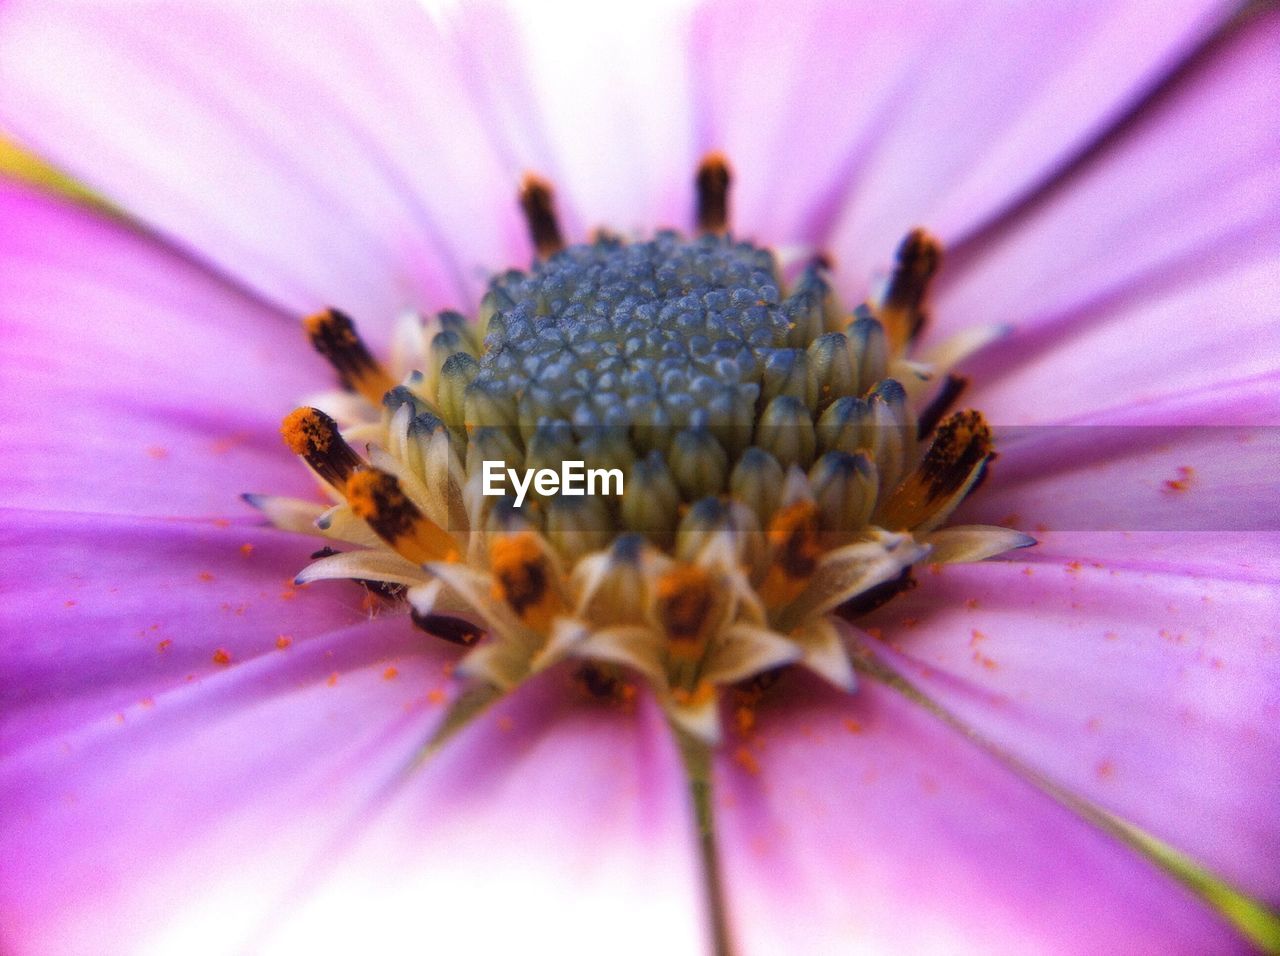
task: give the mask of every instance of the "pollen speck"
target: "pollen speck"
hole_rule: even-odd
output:
[[[330,674],[326,681],[327,686],[331,687],[335,686],[338,681],[339,675],[336,671]]]
[[[251,555],[254,549],[254,544],[246,542],[240,546],[240,549],[245,558]]]
[[[214,580],[214,575],[210,572],[206,570],[199,572],[198,579],[203,582],[210,582]]]
[[[437,687],[428,692],[426,696],[428,702],[433,705],[441,705],[445,700],[445,692]]]
[[[993,659],[975,650],[971,658],[976,662],[980,664],[984,669],[991,670],[996,670],[998,666],[997,662]]]
[[[164,639],[158,642],[157,647],[158,652],[163,653],[169,650],[173,643],[171,639]]]
[[[1194,469],[1187,466],[1182,466],[1177,469],[1178,478],[1174,479],[1165,480],[1162,485],[1163,492],[1170,494],[1175,494],[1187,491],[1195,475]]]
[[[751,707],[745,706],[740,706],[735,711],[735,721],[739,733],[745,736],[752,730],[755,724],[755,712]]]
[[[970,646],[976,646],[978,642],[986,639],[987,635],[981,631],[974,628],[971,632],[970,642],[969,640]]]
[[[737,748],[734,754],[734,759],[736,763],[749,773],[753,775],[759,775],[761,771],[760,765],[757,759],[745,745]]]
[[[843,725],[848,732],[854,734],[859,734],[863,732],[864,728],[861,722],[853,718],[844,718]]]
[[[231,655],[226,649],[218,648],[212,656],[213,663],[224,666],[227,665],[231,662]]]
[[[284,650],[291,646],[293,640],[290,635],[281,634],[276,637],[275,642],[276,649]]]
[[[970,610],[978,609],[979,605],[979,602],[977,598],[971,598],[966,599],[965,603],[965,607]]]
[[[152,446],[147,448],[146,452],[149,457],[155,460],[162,460],[167,458],[169,453],[167,449],[161,446]]]
[[[1099,779],[1106,780],[1112,778],[1115,773],[1115,765],[1113,761],[1109,759],[1104,759],[1099,762],[1096,767],[1096,774]]]
[[[384,671],[382,676],[386,680],[391,680],[397,677],[399,673],[398,669],[393,666],[389,666]]]

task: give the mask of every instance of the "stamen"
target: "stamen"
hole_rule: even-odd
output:
[[[355,471],[346,482],[345,493],[353,512],[368,523],[373,530],[396,551],[412,563],[421,564],[436,561],[455,561],[458,557],[457,545],[449,534],[424,515],[404,493],[394,475],[372,468]]]
[[[506,602],[526,624],[538,630],[545,630],[555,616],[563,610],[563,604],[553,585],[555,573],[533,533],[526,531],[498,536],[490,546],[490,567],[493,577],[492,593],[495,598]]]
[[[920,413],[917,426],[917,439],[922,440],[930,435],[943,416],[954,404],[967,387],[969,381],[961,376],[949,374],[939,392]]]
[[[565,247],[555,208],[553,189],[547,181],[533,174],[526,174],[521,185],[519,201],[527,222],[528,230],[538,258],[545,260]]]
[[[329,309],[309,316],[302,322],[315,350],[328,360],[338,374],[342,385],[349,390],[356,391],[376,406],[380,404],[385,393],[396,384],[371,354],[356,330],[351,317],[336,309]]]
[[[979,411],[965,410],[951,415],[939,425],[934,440],[919,467],[894,490],[885,504],[879,524],[893,530],[915,528],[950,498],[964,489],[976,469],[990,457],[992,444],[990,430]]]
[[[894,346],[898,348],[915,339],[923,327],[926,317],[923,305],[929,285],[941,262],[942,250],[940,243],[923,229],[914,229],[901,243],[897,252],[897,263],[884,298],[881,315]]]
[[[722,153],[712,152],[703,159],[698,169],[695,182],[697,195],[696,223],[699,233],[720,235],[726,233],[729,227],[728,199],[731,176],[727,162]]]
[[[283,420],[281,433],[291,450],[303,458],[321,478],[338,490],[343,489],[351,474],[365,464],[339,433],[336,422],[326,414],[312,407],[298,407]]]
[[[669,652],[674,660],[694,664],[700,660],[705,649],[714,601],[712,577],[705,569],[696,565],[683,564],[663,575],[657,581],[656,592],[658,616],[669,638]]]
[[[815,570],[821,551],[818,530],[818,507],[813,501],[799,501],[778,511],[770,521],[767,536],[773,555],[773,562],[759,591],[766,604],[774,607],[787,604],[801,593]]]

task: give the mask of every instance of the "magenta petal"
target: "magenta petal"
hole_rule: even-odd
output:
[[[523,951],[702,954],[706,938],[696,857],[696,835],[679,756],[662,715],[646,697],[631,713],[584,699],[563,671],[554,671],[521,688],[458,737],[437,758],[402,782],[391,801],[368,819],[353,841],[325,861],[271,924],[266,945],[291,952],[344,951],[519,952]]]
[[[1270,374],[1086,417],[1066,424],[1003,429],[998,432],[999,455],[986,486],[957,513],[957,521],[1016,525],[1028,531],[1203,532],[1280,532],[1280,476],[1274,466],[1280,455],[1280,374]]]
[[[388,324],[402,306],[467,305],[477,294],[484,271],[506,264],[508,248],[524,248],[513,198],[518,169],[502,168],[491,147],[488,118],[471,97],[442,28],[417,4],[391,2],[366,7],[271,4],[249,7],[173,4],[162,6],[7,4],[0,18],[0,57],[6,64],[0,115],[24,141],[120,205],[281,305],[302,311],[339,304],[370,325]]]
[[[230,667],[114,716],[109,712],[72,734],[52,736],[0,760],[0,902],[7,954],[241,952],[302,877],[322,862],[345,828],[358,821],[441,719],[448,683],[444,665],[456,655],[439,643],[428,643],[398,616],[315,637],[300,637],[291,649]]]
[[[511,25],[467,32],[476,39],[461,69],[468,75],[503,51],[502,74],[493,79],[490,93],[504,108],[494,129],[525,164],[545,163],[539,170],[554,178],[566,222],[567,239],[582,241],[597,226],[623,233],[648,233],[659,227],[689,228],[692,218],[692,186],[698,156],[694,140],[694,95],[690,90],[687,9],[681,4],[639,4],[627,5],[553,4],[511,4],[519,19],[514,37],[508,35]],[[536,117],[541,141],[531,142],[518,128]],[[522,74],[504,48],[514,46]]]
[[[307,539],[244,523],[206,522],[9,511],[0,527],[0,576],[7,599],[0,603],[0,669],[4,679],[0,712],[0,753],[124,712],[141,713],[146,701],[228,670],[214,658],[224,651],[233,666],[257,658],[281,655],[276,640],[282,636],[297,645],[312,636],[367,620],[359,586],[341,583],[295,588],[290,581],[313,547]],[[402,612],[395,615],[406,630],[412,632]]]
[[[296,323],[240,293],[188,261],[113,221],[12,186],[0,186],[0,361],[0,419],[5,425],[6,466],[0,474],[0,487],[6,506],[108,513],[217,515],[245,511],[235,496],[244,491],[307,492],[313,485],[278,438],[278,421],[303,395],[323,387],[333,376],[312,353]]]
[[[861,278],[886,265],[897,242],[911,227],[926,225],[951,244],[1027,194],[1101,134],[1198,44],[1231,10],[1223,3],[1193,1],[1161,5],[1158,17],[1149,3],[1099,4],[934,4],[942,16],[928,24],[916,11],[896,29],[917,45],[911,57],[895,65],[892,84],[865,83],[875,104],[867,134],[845,117],[864,92],[852,82],[843,96],[821,96],[828,116],[802,129],[782,155],[807,164],[812,150],[828,156],[823,138],[858,148],[834,174],[843,177],[849,201],[826,239],[846,274]],[[814,44],[841,59],[842,85],[880,67],[877,26],[900,13],[869,4],[879,14],[849,8],[839,29],[827,29]],[[866,106],[855,105],[855,115],[865,115]],[[807,58],[796,69],[807,72]]]
[[[1127,563],[1087,560],[1088,536],[1067,539],[1082,549],[1077,560],[1038,559],[1035,549],[1019,553],[1019,561],[950,566],[870,621],[893,647],[882,651],[931,697],[1023,761],[1079,795],[1149,831],[1248,892],[1279,905],[1280,807],[1280,712],[1276,689],[1280,684],[1280,595],[1272,578],[1246,568],[1197,569],[1196,549],[1235,546],[1238,562],[1248,565],[1248,552],[1275,545],[1249,536],[1199,534],[1174,538],[1187,552],[1186,566],[1161,567],[1159,560]]]
[[[1247,948],[1215,914],[1142,858],[1064,809],[929,714],[869,678],[847,696],[807,676],[792,692],[805,701],[762,705],[752,737],[718,763],[718,825],[734,938],[742,953],[920,952],[1207,953],[1244,952]]]
[[[906,230],[925,222],[952,240],[1010,202],[1086,142],[1183,54],[1217,19],[1213,3],[1179,3],[1155,19],[1143,4],[1063,8],[1039,5],[988,4],[985,8],[864,3],[752,4],[718,3],[699,15],[694,71],[699,81],[701,135],[708,146],[725,148],[740,168],[739,217],[747,233],[761,232],[771,241],[805,240],[832,244],[846,275],[860,282],[886,258]]]
[[[1104,149],[1013,222],[974,248],[961,267],[945,275],[935,311],[938,336],[976,322],[1007,322],[1036,337],[1042,351],[1064,349],[1080,357],[1106,350],[1116,327],[1128,324],[1128,307],[1192,296],[1199,308],[1230,319],[1221,328],[1197,312],[1187,311],[1176,328],[1157,333],[1153,322],[1132,333],[1131,348],[1117,358],[1127,364],[1141,346],[1154,353],[1171,348],[1200,324],[1220,333],[1218,343],[1234,361],[1230,338],[1247,339],[1237,326],[1269,314],[1274,328],[1276,235],[1280,219],[1280,91],[1274,81],[1280,18],[1273,9],[1250,20],[1228,41],[1217,46]],[[1253,291],[1216,304],[1199,286],[1226,289],[1237,280]],[[1198,366],[1215,367],[1218,349],[1205,336]],[[1271,280],[1253,274],[1270,260]],[[1058,368],[1063,385],[1070,364]]]

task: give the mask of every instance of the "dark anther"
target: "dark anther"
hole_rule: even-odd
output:
[[[556,215],[553,190],[548,182],[532,174],[526,174],[521,185],[519,200],[538,259],[545,259],[564,248],[564,242]]]
[[[359,392],[376,404],[385,392],[394,385],[381,366],[373,357],[359,335],[351,318],[340,310],[331,308],[307,317],[303,322],[304,328],[313,346],[335,369],[344,388]]]
[[[939,391],[923,410],[918,418],[917,439],[922,440],[932,433],[942,418],[951,408],[968,385],[968,380],[961,376],[949,374]]]
[[[990,430],[981,414],[973,410],[964,410],[951,415],[941,422],[933,441],[920,467],[920,474],[925,482],[930,500],[942,499],[960,488],[974,469],[989,457],[992,443]]]
[[[301,407],[287,415],[281,426],[281,433],[291,450],[305,460],[322,479],[338,489],[342,489],[348,479],[364,463],[340,435],[336,423],[331,417],[315,408]]]
[[[913,589],[917,583],[912,574],[912,569],[907,567],[898,576],[866,590],[837,607],[834,613],[848,621],[854,621],[859,617],[879,608],[899,594]]]
[[[335,555],[339,553],[339,550],[326,546],[310,554],[311,560],[317,560]]]
[[[942,250],[939,242],[922,229],[917,228],[909,233],[899,246],[897,253],[897,262],[885,297],[884,308],[903,311],[907,322],[906,331],[908,341],[915,339],[923,327],[925,319],[923,304],[929,285],[941,262]]]
[[[537,562],[526,562],[495,569],[495,575],[498,579],[508,604],[519,614],[541,602],[549,586],[546,569],[541,561]]]
[[[473,646],[483,634],[482,629],[463,619],[441,614],[420,614],[415,610],[411,610],[411,619],[418,628],[431,635],[451,643],[463,646]]]
[[[723,155],[719,153],[711,153],[706,156],[699,165],[695,181],[697,197],[696,220],[698,232],[706,234],[723,234],[728,230],[729,222],[728,200],[731,177],[728,165]]]

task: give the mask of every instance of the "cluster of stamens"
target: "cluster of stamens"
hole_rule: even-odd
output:
[[[1031,541],[1005,529],[941,526],[982,477],[992,457],[990,430],[977,411],[948,412],[965,382],[909,353],[925,321],[926,289],[940,262],[939,245],[920,229],[906,237],[884,295],[847,313],[837,304],[822,257],[799,267],[789,283],[774,253],[728,235],[729,171],[714,155],[697,172],[696,236],[666,232],[632,243],[610,235],[565,247],[549,185],[529,176],[519,196],[538,258],[531,269],[494,277],[474,322],[453,311],[401,321],[390,370],[371,355],[347,316],[333,309],[306,319],[306,333],[337,372],[345,393],[319,408],[301,407],[286,417],[282,433],[332,498],[331,506],[269,496],[248,496],[278,526],[317,534],[350,547],[325,553],[298,576],[302,583],[338,577],[376,583],[402,594],[418,627],[471,649],[458,670],[471,680],[504,690],[567,658],[577,659],[592,692],[613,695],[635,675],[647,680],[680,730],[709,742],[718,737],[717,689],[796,663],[849,690],[855,678],[838,619],[853,617],[910,583],[911,567],[921,561],[977,560]],[[569,460],[622,476],[622,493],[571,496],[535,489],[522,499],[486,487],[486,461],[505,469],[556,469]]]

